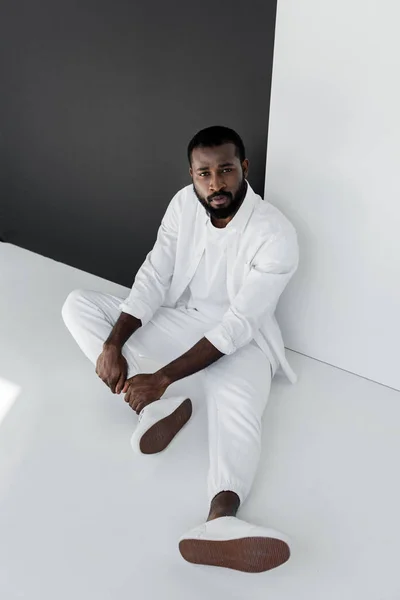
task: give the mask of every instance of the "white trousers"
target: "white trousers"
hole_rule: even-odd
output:
[[[207,407],[209,458],[208,487],[209,501],[221,491],[234,491],[243,503],[251,488],[259,462],[261,446],[262,415],[269,396],[271,381],[271,367],[268,359],[254,341],[230,354],[224,356],[195,375],[201,377],[202,389]],[[177,358],[196,344],[213,325],[202,320],[180,308],[161,307],[151,321],[137,330],[124,345],[122,352],[128,364],[127,378],[139,373],[153,372]],[[91,290],[76,289],[69,294],[62,308],[62,317],[68,329],[85,355],[95,366],[104,344],[121,312],[118,306],[124,298]],[[184,393],[185,378],[168,387],[163,397],[167,398]],[[181,385],[179,393],[175,392],[177,383]]]

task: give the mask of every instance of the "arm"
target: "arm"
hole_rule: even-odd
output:
[[[103,350],[96,362],[96,373],[110,388],[113,393],[119,393],[125,383],[128,370],[128,365],[126,360],[122,353],[122,347],[130,336],[135,331],[141,326],[141,321],[126,313],[121,313],[110,334],[103,345]]]
[[[190,375],[205,368],[226,354],[230,354],[253,339],[255,331],[261,326],[263,319],[267,313],[273,314],[280,296],[298,266],[298,249],[296,231],[292,229],[288,232],[278,234],[263,244],[254,258],[252,267],[241,288],[220,323],[188,351],[155,373],[163,383],[168,386],[175,381]]]
[[[103,349],[113,347],[120,352],[125,343],[129,338],[142,324],[140,320],[129,314],[122,312],[121,313],[112,330],[109,336],[103,345]]]
[[[185,353],[155,373],[166,386],[172,385],[171,383],[195,373],[205,368],[225,355],[209,342],[209,340],[204,337]]]
[[[156,311],[162,304],[171,282],[175,264],[177,241],[180,217],[179,192],[172,199],[167,208],[158,231],[156,241],[152,249],[147,255],[142,265],[137,273],[129,295],[119,306],[122,311],[137,318],[143,326],[150,320]]]
[[[202,338],[198,343],[194,345],[191,349],[168,365],[153,374],[137,374],[125,382],[122,392],[126,393],[125,400],[137,414],[140,414],[141,410],[150,403],[161,398],[168,386],[175,381],[188,376],[206,367],[220,358],[223,354],[218,350],[206,339]]]
[[[218,325],[204,335],[217,348],[222,352],[229,355],[252,340],[256,332],[261,326],[266,317],[274,314],[279,298],[298,266],[299,255],[296,231],[292,226],[288,227],[272,236],[263,243],[252,260],[251,268],[233,301]]]

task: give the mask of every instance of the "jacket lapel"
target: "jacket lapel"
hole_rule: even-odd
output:
[[[230,301],[232,301],[235,294],[233,273],[238,251],[238,245],[240,236],[250,217],[256,201],[256,196],[248,181],[248,190],[244,202],[235,216],[231,221],[232,225],[229,229],[229,237],[227,245],[227,290]],[[196,200],[196,215],[194,221],[194,228],[190,233],[191,238],[188,244],[190,259],[186,270],[175,291],[175,301],[179,298],[192,278],[198,266],[205,249],[207,231],[206,229],[209,218],[201,205]]]
[[[233,275],[234,271],[234,266],[237,256],[237,250],[238,246],[239,234],[235,230],[231,230],[228,237],[227,244],[227,288],[229,299],[232,303],[233,298],[235,294],[234,287]]]

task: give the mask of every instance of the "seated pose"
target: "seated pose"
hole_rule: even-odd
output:
[[[73,290],[64,303],[62,313],[65,324],[83,352],[96,367],[96,373],[115,394],[125,393],[124,399],[139,417],[131,442],[135,452],[150,455],[164,450],[191,417],[192,402],[184,388],[176,395],[176,382],[192,375],[201,379],[204,401],[207,406],[209,456],[208,495],[210,504],[207,521],[183,535],[179,542],[180,552],[186,561],[252,572],[265,571],[285,563],[290,555],[288,538],[277,530],[256,526],[237,518],[237,511],[248,495],[256,473],[261,449],[262,416],[268,399],[272,379],[279,367],[293,384],[297,379],[286,359],[281,333],[274,315],[278,299],[298,266],[298,243],[294,227],[280,211],[253,191],[247,179],[249,163],[241,137],[229,127],[211,126],[198,132],[189,143],[188,154],[192,183],[178,191],[170,201],[161,222],[154,245],[136,275],[128,297],[124,298],[89,290]],[[160,366],[148,372],[149,359]]]

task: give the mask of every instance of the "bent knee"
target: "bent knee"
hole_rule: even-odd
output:
[[[86,290],[80,289],[73,289],[68,295],[62,307],[61,311],[62,317],[65,323],[70,319],[71,315],[73,315],[76,311],[77,306],[84,296]]]

